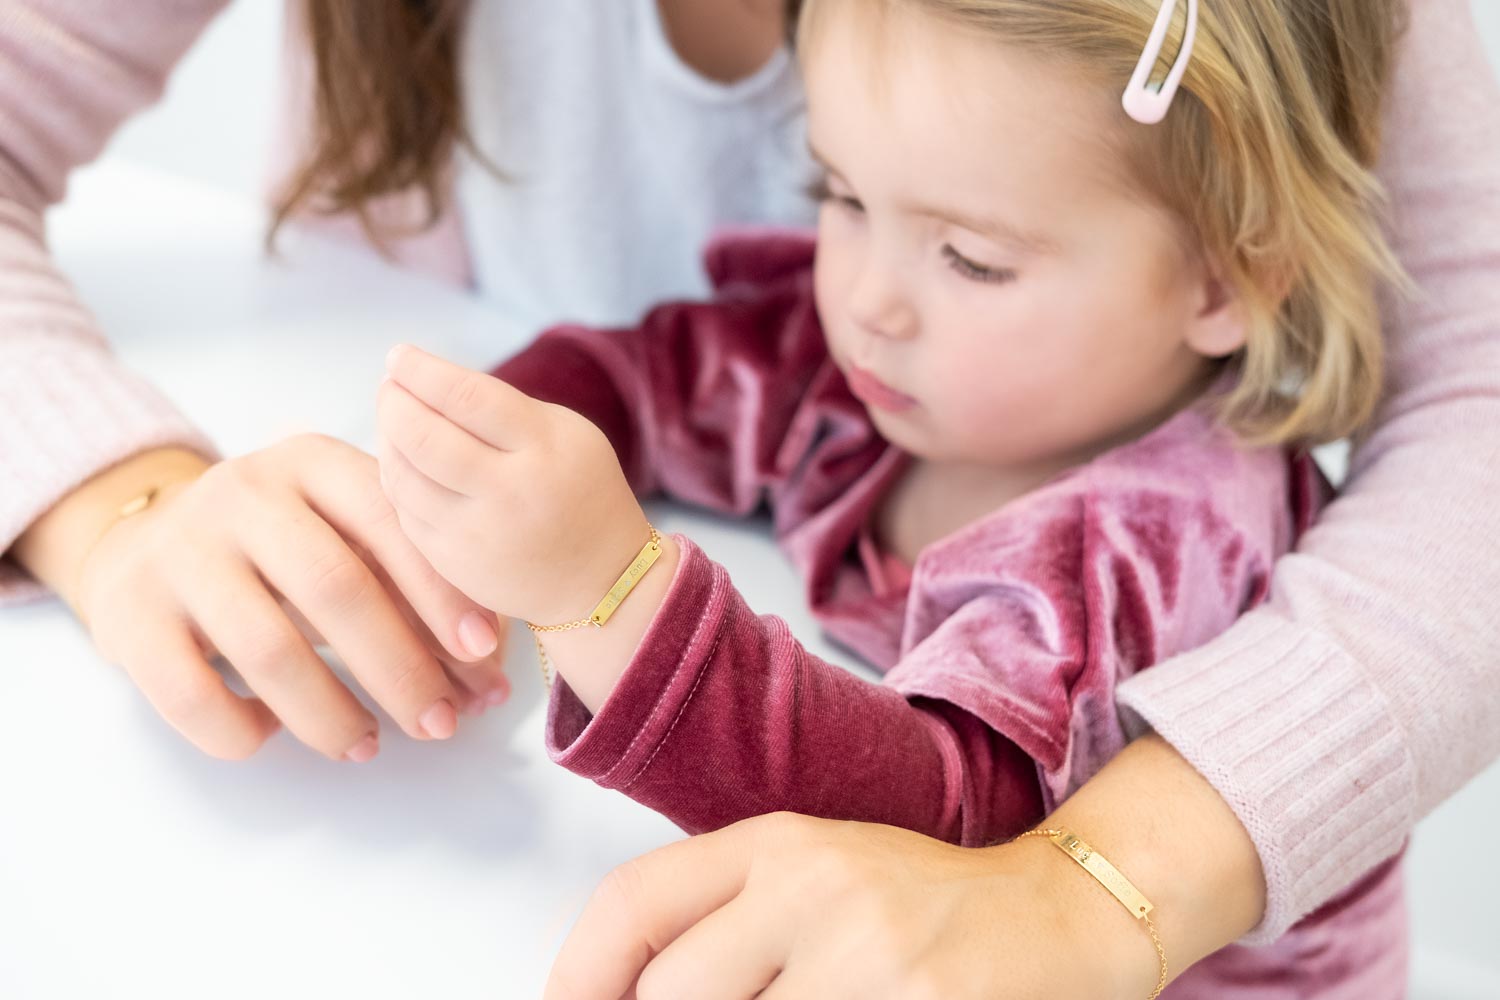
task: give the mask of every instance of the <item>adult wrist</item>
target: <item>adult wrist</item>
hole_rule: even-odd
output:
[[[1097,847],[1082,840],[1077,833],[1049,822],[1042,827],[1022,833],[1013,844],[1038,843],[1050,848],[1030,857],[1033,874],[1043,880],[1046,888],[1037,895],[1051,903],[1055,911],[1048,923],[1064,941],[1088,943],[1086,983],[1089,996],[1101,1000],[1156,1000],[1177,970],[1172,967],[1153,917],[1154,906],[1127,874],[1119,870]]]
[[[1197,961],[1237,940],[1260,920],[1265,898],[1264,880],[1253,840],[1213,786],[1162,738],[1152,733],[1134,742],[1046,819],[1045,827],[1067,827],[1088,841],[1129,877],[1155,906],[1154,917],[1175,978]],[[1120,907],[1110,895],[1083,877],[1083,888],[1096,891],[1100,906]],[[1156,960],[1149,941],[1142,934],[1135,953],[1149,964]]]
[[[21,566],[75,607],[77,583],[86,558],[105,534],[123,519],[122,508],[150,497],[153,491],[164,491],[197,478],[214,463],[197,453],[180,447],[144,451],[100,472],[59,500],[18,538],[12,553]]]

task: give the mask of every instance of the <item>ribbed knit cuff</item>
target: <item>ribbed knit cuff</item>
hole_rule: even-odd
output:
[[[1328,639],[1267,609],[1246,614],[1233,628],[1203,648],[1145,670],[1120,686],[1117,695],[1133,734],[1149,726],[1178,750],[1223,796],[1254,839],[1267,882],[1267,906],[1261,923],[1239,942],[1248,945],[1269,944],[1301,918],[1399,850],[1416,818],[1415,767],[1401,728],[1380,691],[1356,663]]]
[[[178,445],[214,458],[214,447],[160,393],[126,369],[106,350],[83,342],[75,335],[7,333],[0,340],[0,552],[4,551],[36,520],[70,492],[104,469],[145,450]],[[0,575],[0,603],[10,603],[38,592],[11,564]]]

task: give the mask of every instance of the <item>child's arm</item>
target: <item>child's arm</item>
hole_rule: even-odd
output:
[[[1036,765],[1016,745],[974,715],[945,701],[906,698],[889,687],[866,682],[804,650],[779,618],[752,614],[724,571],[686,539],[680,541],[681,563],[650,628],[610,696],[594,715],[571,688],[604,664],[589,657],[584,644],[594,638],[607,643],[615,622],[570,644],[573,634],[544,638],[561,678],[548,723],[549,752],[564,766],[659,811],[691,833],[714,829],[753,815],[780,810],[895,825],[971,847],[1010,837],[1040,819],[1042,810]]]
[[[565,765],[654,807],[689,830],[711,829],[753,814],[783,809],[904,826],[955,842],[977,844],[1012,835],[1041,816],[1036,769],[1016,746],[973,716],[941,701],[916,705],[889,689],[862,681],[806,653],[778,619],[753,616],[724,573],[685,539],[664,538],[662,558],[643,576],[606,626],[546,634],[548,656],[568,686],[554,701],[553,744],[574,744],[557,755]],[[533,400],[504,383],[408,348],[393,352],[379,404],[382,482],[408,535],[437,571],[486,608],[541,624],[559,624],[583,618],[649,538],[646,522],[605,439],[591,423],[570,410]],[[580,741],[557,734],[580,729],[592,710],[601,714]]]

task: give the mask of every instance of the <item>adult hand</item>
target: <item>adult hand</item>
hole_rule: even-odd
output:
[[[325,639],[356,680],[408,735],[418,739],[448,738],[457,726],[456,710],[499,703],[510,689],[502,673],[496,620],[440,578],[407,540],[381,490],[376,459],[340,441],[306,434],[210,467],[200,476],[165,488],[150,508],[111,526],[82,562],[72,599],[103,657],[121,665],[162,716],[196,746],[216,757],[236,759],[251,755],[281,723],[307,745],[333,759],[368,760],[378,749],[379,723],[314,651],[313,642]],[[255,697],[236,696],[208,662],[218,653],[242,676]]]
[[[1147,932],[1111,895],[1046,840],[1034,837],[984,849],[960,848],[896,828],[779,814],[752,819],[660,849],[613,871],[595,893],[555,960],[545,1000],[729,1000],[916,998],[1023,1000],[1062,997],[1139,1000],[1156,988],[1160,964]],[[1155,920],[1173,977],[1254,927],[1264,909],[1264,880],[1253,842],[1223,799],[1171,746],[1152,733],[1134,742],[1049,817],[1046,825],[1072,828],[1120,868],[1156,906]]]
[[[942,1000],[1145,997],[1155,981],[1155,967],[1110,966],[1108,943],[1082,922],[1096,912],[1069,890],[1072,873],[1027,842],[980,850],[960,848],[896,828],[775,813],[662,848],[616,870],[600,886],[556,960],[545,1000],[630,1000],[784,998]],[[1128,914],[1104,912],[1102,926],[1115,917],[1130,932]],[[1149,956],[1149,943],[1133,942],[1143,948],[1136,965]]]

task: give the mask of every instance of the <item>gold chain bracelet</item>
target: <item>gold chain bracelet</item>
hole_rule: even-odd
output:
[[[544,681],[549,688],[553,682],[549,661],[541,639],[541,633],[564,632],[586,627],[602,628],[615,611],[662,553],[661,537],[656,528],[648,523],[650,538],[631,563],[586,618],[556,625],[537,625],[527,621],[526,626],[533,634],[539,657],[540,667]]]
[[[83,572],[88,562],[108,534],[121,523],[143,512],[155,504],[165,489],[174,483],[152,485],[131,497],[117,508],[114,515],[105,526],[97,530],[94,539],[84,550],[77,562],[71,594],[72,598],[70,603],[75,615],[87,630],[88,624],[78,603],[81,597],[81,587]]]
[[[1159,976],[1157,985],[1146,1000],[1156,1000],[1166,987],[1168,973],[1168,963],[1158,931],[1150,915],[1154,907],[1139,890],[1111,863],[1080,838],[1065,829],[1037,829],[1020,834],[1016,840],[1032,837],[1045,837],[1086,871],[1117,899],[1132,915],[1143,922],[1153,942],[1159,961]]]

